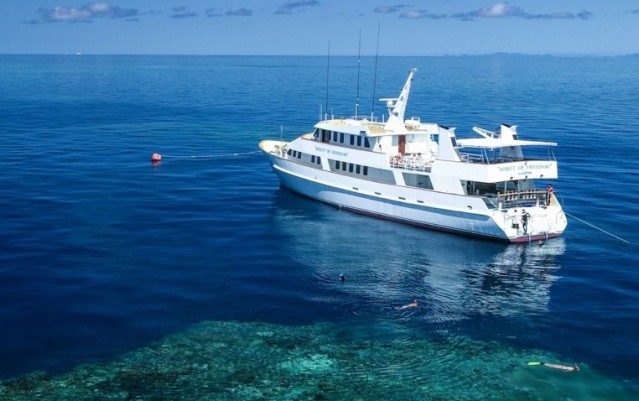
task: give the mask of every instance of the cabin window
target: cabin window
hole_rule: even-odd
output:
[[[319,165],[321,165],[321,157],[317,156],[319,157],[316,157],[316,163]]]
[[[340,133],[340,143],[344,143],[344,133]]]
[[[403,173],[405,184],[408,186],[420,188],[425,189],[433,189],[432,183],[429,176],[422,175],[410,173]]]
[[[347,167],[347,163],[343,162],[345,163],[342,163],[342,170],[345,171],[346,171]]]
[[[335,167],[338,171],[340,168],[340,161],[335,161]]]
[[[332,132],[333,136],[333,142],[337,142],[338,138],[337,132]]]
[[[362,146],[362,138],[363,137],[359,136],[357,138],[357,146],[360,147]]]
[[[301,159],[302,156],[302,152],[298,152],[297,157],[299,159]]]
[[[330,142],[331,132],[327,130],[324,130],[322,137],[322,142],[324,143],[328,143]]]
[[[312,155],[311,159],[311,163],[315,163],[315,155]]]
[[[368,175],[368,168],[367,166],[363,166],[363,175]]]
[[[370,148],[371,147],[370,144],[368,137],[365,137],[364,139],[364,143],[366,148]]]
[[[350,139],[350,145],[354,145],[355,143],[354,139],[355,139],[353,135],[349,135]]]
[[[361,166],[360,165],[356,165],[356,173],[359,174],[360,174],[361,168]]]
[[[292,149],[289,148],[287,152],[287,155],[290,155],[288,156],[292,155]]]
[[[353,164],[351,163],[349,163],[349,172],[352,173],[353,171]]]

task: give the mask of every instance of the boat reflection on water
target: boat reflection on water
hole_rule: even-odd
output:
[[[332,208],[303,198],[284,189],[275,192],[273,221],[275,229],[284,240],[285,251],[293,263],[310,272],[314,278],[304,294],[317,302],[324,302],[345,315],[385,320],[407,312],[399,307],[418,298],[420,306],[411,310],[412,317],[432,322],[448,322],[487,317],[523,318],[548,313],[551,285],[558,277],[560,266],[558,258],[565,252],[564,239],[557,238],[540,243],[508,245],[455,236],[364,217]],[[346,280],[339,280],[342,273]]]

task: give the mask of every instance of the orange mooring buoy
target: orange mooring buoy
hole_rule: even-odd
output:
[[[152,164],[153,163],[158,163],[160,162],[162,158],[160,154],[158,153],[153,153],[151,157]]]

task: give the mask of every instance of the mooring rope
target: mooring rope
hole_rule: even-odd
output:
[[[214,158],[233,157],[249,155],[254,154],[262,152],[258,150],[256,151],[236,153],[213,155],[161,155],[162,158],[168,158],[199,159],[209,159]]]
[[[610,236],[628,244],[631,242],[611,233],[600,228],[590,223],[571,214],[564,211],[565,214],[577,220],[606,234]]]

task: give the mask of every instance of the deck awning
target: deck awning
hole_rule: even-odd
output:
[[[509,147],[538,146],[557,146],[557,143],[553,142],[518,140],[503,140],[499,138],[471,138],[463,139],[457,138],[457,144],[462,147],[467,147],[489,149],[505,148]]]

